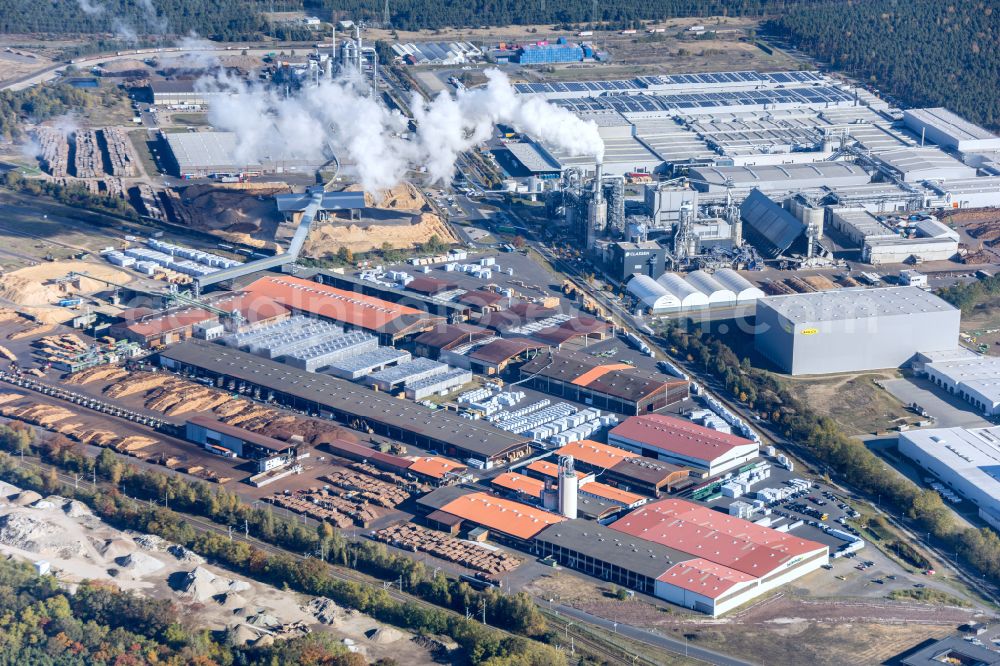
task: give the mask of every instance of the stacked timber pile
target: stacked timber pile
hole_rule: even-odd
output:
[[[103,161],[98,142],[96,131],[88,129],[75,131],[75,145],[76,149],[75,162],[75,173],[78,178],[96,178],[104,175]]]
[[[111,173],[116,176],[123,177],[133,177],[137,175],[136,158],[134,151],[126,133],[122,129],[114,127],[107,127],[102,130],[107,146],[111,167]]]
[[[105,365],[87,369],[69,376],[64,383],[71,384],[83,385],[95,382],[104,381],[114,382],[129,377],[130,373],[119,366]]]
[[[502,551],[493,551],[459,539],[409,523],[400,523],[373,533],[372,537],[376,540],[413,552],[425,552],[450,562],[494,576],[513,570],[521,564],[520,560]]]
[[[60,131],[52,128],[40,127],[34,131],[33,136],[37,145],[38,155],[41,167],[53,177],[62,178],[68,176],[69,158],[69,147],[66,136]]]

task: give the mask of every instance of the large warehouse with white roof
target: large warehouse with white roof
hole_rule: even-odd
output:
[[[891,287],[876,289],[854,289],[767,297],[757,301],[755,347],[784,371],[794,375],[835,373],[898,367],[906,363],[919,352],[953,349],[958,345],[960,311],[937,296],[916,287]]]
[[[1000,472],[1000,427],[966,429],[957,427],[907,431],[900,434],[898,446],[901,453],[938,477],[946,485],[976,505],[982,518],[995,528],[1000,528]]]

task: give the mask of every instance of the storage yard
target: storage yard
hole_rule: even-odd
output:
[[[0,283],[0,345],[0,420],[24,422],[92,457],[108,448],[138,467],[199,478],[311,530],[330,525],[342,535],[483,589],[524,592],[563,623],[549,628],[569,640],[572,625],[607,621],[609,635],[627,627],[768,663],[792,652],[815,664],[881,663],[919,638],[937,636],[986,609],[935,545],[915,538],[908,554],[881,497],[867,499],[839,486],[844,480],[782,439],[786,405],[764,410],[746,382],[772,371],[789,375],[759,393],[789,387],[850,435],[901,433],[871,445],[919,484],[937,493],[969,526],[1000,525],[996,493],[981,472],[996,454],[997,429],[936,428],[923,406],[894,399],[880,383],[911,376],[986,419],[1000,414],[1000,366],[986,357],[994,326],[960,336],[961,312],[932,292],[939,287],[988,280],[1000,254],[1000,138],[942,108],[898,109],[867,87],[772,56],[724,20],[717,55],[731,71],[651,70],[642,52],[698,36],[609,34],[607,50],[591,40],[523,35],[501,46],[437,36],[432,43],[401,34],[391,50],[401,59],[379,77],[372,53],[348,37],[333,58],[320,46],[261,71],[310,91],[339,68],[355,64],[377,92],[396,102],[435,82],[473,94],[481,82],[483,49],[514,75],[512,105],[548,103],[592,124],[604,157],[499,123],[461,152],[444,178],[435,164],[385,165],[398,184],[381,192],[362,189],[366,166],[333,143],[304,157],[288,141],[247,159],[238,132],[204,126],[219,98],[157,71],[135,96],[136,133],[108,123],[66,131],[44,124],[31,131],[44,179],[127,200],[136,210],[62,226],[47,245],[48,213],[17,216]],[[429,662],[409,638],[321,599],[308,600],[237,579],[167,545],[116,532],[58,499],[17,495],[4,494],[0,549],[26,558],[50,557],[67,581],[90,576],[209,609],[206,627],[231,628],[240,641],[326,629],[353,638],[366,657]],[[703,350],[661,326],[689,319],[708,331]],[[419,143],[432,118],[418,115],[413,126],[395,128],[391,137]],[[925,588],[969,607],[896,601]]]

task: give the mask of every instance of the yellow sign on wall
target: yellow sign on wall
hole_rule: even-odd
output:
[[[813,335],[819,333],[818,329],[814,328],[809,328],[799,331],[803,335]]]

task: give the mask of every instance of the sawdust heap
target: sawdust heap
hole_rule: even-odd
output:
[[[390,188],[373,192],[365,192],[365,206],[372,208],[379,208],[389,210],[399,210],[418,211],[422,209],[426,202],[421,192],[411,183],[404,182]],[[361,185],[352,185],[344,189],[345,191],[354,192],[363,191]]]
[[[17,270],[0,277],[0,297],[22,306],[33,307],[54,305],[60,299],[81,294],[89,294],[105,289],[106,285],[96,280],[85,277],[57,284],[52,281],[66,276],[71,272],[85,272],[94,277],[108,280],[121,284],[129,282],[132,278],[126,273],[101,264],[78,261],[66,261],[45,263]]]

